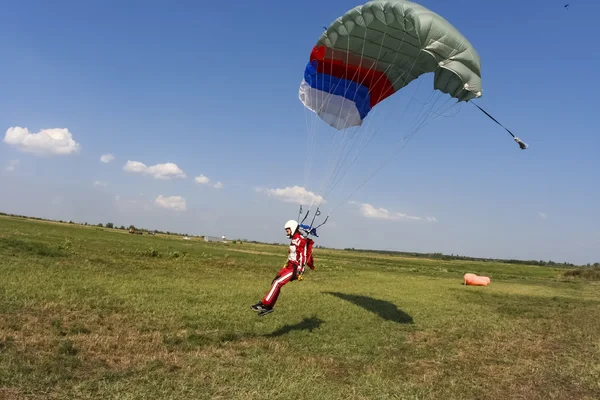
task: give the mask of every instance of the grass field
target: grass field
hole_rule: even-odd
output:
[[[212,244],[195,239],[187,241],[178,236],[131,235],[124,231],[4,217],[0,217],[0,399],[517,399],[600,399],[600,285],[595,281],[563,276],[564,269],[488,262],[442,261],[319,249],[315,251],[317,270],[307,272],[304,282],[293,281],[283,289],[274,313],[261,318],[248,308],[263,296],[286,256],[285,246],[250,244]],[[462,277],[467,271],[492,277],[489,287],[462,286]]]

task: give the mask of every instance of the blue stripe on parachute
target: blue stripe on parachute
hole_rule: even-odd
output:
[[[364,119],[371,110],[370,103],[370,94],[367,87],[353,81],[344,79],[337,78],[328,74],[318,73],[316,69],[318,61],[314,60],[307,64],[305,71],[304,78],[310,87],[332,94],[342,96],[351,101],[354,102],[361,118]]]

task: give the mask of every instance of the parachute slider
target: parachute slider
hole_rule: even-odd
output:
[[[299,224],[300,228],[307,232],[307,235],[312,235],[316,237],[318,237],[316,228],[318,227],[312,228],[308,225],[303,224]]]

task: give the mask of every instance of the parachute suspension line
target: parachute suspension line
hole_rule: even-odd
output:
[[[396,154],[392,153],[388,158],[384,160],[382,164],[374,171],[349,195],[343,200],[339,203],[327,214],[327,218],[335,211],[344,204],[348,201],[384,167],[387,163],[393,159]],[[399,152],[408,144],[408,142],[412,139],[416,133],[425,126],[423,125],[413,130],[408,134],[402,137],[400,141],[400,148],[396,151]],[[438,116],[432,119],[437,119],[437,118],[445,115],[439,113]],[[450,107],[451,108],[457,105],[455,104]],[[431,112],[427,113],[431,115]]]
[[[375,119],[375,115],[370,115],[364,126],[355,128],[356,131],[364,131],[365,133],[361,135],[357,146],[355,140],[351,144],[348,153],[343,148],[344,157],[336,166],[326,188],[323,196],[327,197],[337,185],[341,179],[345,178],[349,170],[352,166],[358,154],[360,154],[377,131],[377,130],[370,131],[371,122]],[[377,56],[371,62],[368,72],[360,83],[362,85],[368,77],[368,73],[372,71],[380,58],[384,43],[388,32],[384,32],[380,41],[380,45]],[[394,61],[388,64],[386,68],[372,86],[376,86],[382,78],[388,71],[392,67],[401,47],[404,42],[405,32],[398,48],[395,53]],[[355,154],[349,166],[342,172],[343,167],[354,150]],[[363,45],[367,41],[368,31],[368,27],[365,26],[365,33]],[[381,109],[372,110],[372,114],[378,114]],[[361,66],[363,59],[363,54],[361,53]],[[349,116],[347,116],[346,123]]]
[[[304,188],[306,189],[311,172],[312,161],[312,157],[317,141],[317,132],[319,128],[318,121],[318,115],[329,102],[324,100],[326,99],[330,100],[334,94],[321,92],[320,107],[315,112],[309,128],[309,141],[311,142],[309,146],[309,155],[307,156],[308,160],[306,161],[306,168],[309,172],[305,178]],[[314,195],[310,202],[309,212],[312,208],[315,199]],[[333,63],[330,68],[330,76],[333,72]],[[303,192],[302,199],[302,203],[304,203],[304,199],[306,192]],[[328,164],[331,164],[331,155],[329,158]],[[340,82],[335,85],[336,90]],[[332,48],[333,53],[335,54],[335,48]],[[305,108],[306,112],[312,113]],[[348,57],[346,52],[346,63]]]
[[[504,126],[492,116],[478,105],[475,103],[471,101],[471,103],[475,105],[478,109],[488,116],[491,119],[507,131],[513,138],[518,144],[521,149],[523,150],[527,149],[528,145],[522,141],[512,133],[509,129]]]
[[[417,132],[429,123],[427,120],[429,115],[435,113],[437,116],[431,120],[434,120],[444,115],[432,111],[438,100],[442,97],[443,93],[432,89],[426,101],[422,102],[416,99],[416,94],[421,82],[420,80],[416,89],[402,114],[402,118],[412,102],[415,101],[423,105],[427,105],[437,93],[437,97],[427,112],[420,118],[421,122],[415,122],[412,128],[400,140],[400,147],[397,152],[402,150],[414,136]],[[389,157],[370,175],[346,198],[336,206],[327,214],[327,218],[336,210],[345,203],[367,183],[396,155],[393,151],[391,157]],[[440,109],[453,99],[450,96],[440,108]],[[419,56],[416,57],[409,72],[411,72]],[[403,74],[393,83],[395,84],[404,74]],[[419,112],[420,115],[425,107],[423,107]],[[455,107],[456,103],[449,108]],[[415,119],[419,120],[419,116]]]
[[[400,141],[402,143],[409,141],[414,135],[428,123],[429,115],[433,113],[439,116],[436,112],[432,111],[438,101],[443,95],[443,93],[433,89],[425,102],[419,101],[416,97],[416,93],[422,81],[420,80],[418,86],[410,100],[407,106],[402,113],[402,117],[412,102],[414,101],[424,106],[430,103],[433,97],[437,95],[436,99],[427,112],[420,117],[419,116],[425,107],[421,108],[416,119],[417,121],[421,120],[421,122],[415,122],[413,126],[406,135],[403,136]],[[422,52],[420,52],[415,59],[411,68],[411,72],[415,64]],[[449,58],[453,57],[458,52],[455,48],[450,55]],[[447,102],[453,100],[450,96],[440,108],[441,109]],[[431,44],[431,40],[429,44]]]
[[[327,196],[331,188],[332,183],[340,171],[350,150],[346,149],[352,149],[357,141],[359,136],[356,132],[359,128],[349,128],[353,130],[339,136],[345,136],[348,138],[343,141],[342,147],[335,152],[337,156],[333,165],[330,173],[327,174],[327,178],[319,193],[324,199]],[[344,158],[344,153],[346,155]]]
[[[318,115],[323,108],[327,106],[333,95],[332,93],[325,94],[324,90],[321,94],[320,108],[315,113],[314,119],[315,123],[315,126],[317,126],[318,120]],[[312,198],[310,203],[309,210],[311,210],[314,203],[319,194],[319,190]],[[333,156],[334,152],[329,154],[327,165],[328,169],[331,164],[333,160]],[[334,135],[333,138],[334,144],[334,148],[337,148],[338,144],[337,137],[339,135]],[[333,64],[331,64],[330,69],[330,74],[333,74]],[[341,82],[341,81],[337,81],[335,88],[336,90]],[[346,66],[348,61],[348,52],[346,52]],[[346,47],[349,49],[349,40]],[[332,49],[335,55],[335,48]],[[332,128],[330,125],[329,127],[330,131]],[[324,182],[321,184],[323,185],[326,183]],[[323,182],[325,179],[323,177]]]
[[[305,108],[307,118],[308,140],[308,149],[307,160],[302,160],[305,164],[305,178],[303,187],[306,188],[308,183],[310,180],[312,170],[311,169],[315,148],[317,142],[316,127],[316,119],[310,121],[310,113],[312,112]],[[304,203],[304,198],[307,192],[303,191],[302,198],[302,203]]]
[[[381,108],[375,108],[371,113],[364,126],[360,127],[360,130],[367,133],[360,135],[359,141],[353,140],[348,140],[344,145],[335,165],[332,173],[323,188],[323,197],[327,197],[341,181],[345,181],[348,171],[353,165],[357,158],[363,151],[379,129],[369,130],[372,121],[376,119],[374,115],[381,111]],[[395,52],[394,58],[392,62],[388,64],[386,68],[372,86],[375,86],[390,69],[395,66],[395,62],[404,43],[407,32],[405,31]],[[387,32],[384,33],[381,39],[377,57],[372,62],[369,68],[369,72],[377,65],[376,60],[380,58]],[[407,73],[410,74],[416,62],[415,60],[412,65],[410,70],[403,73],[396,79],[392,86]],[[343,168],[352,153],[354,153],[349,166],[347,168]],[[354,139],[356,135],[351,130],[347,135],[350,139]],[[367,74],[359,84],[363,84],[369,74]],[[366,26],[364,40],[366,40],[368,29]],[[363,59],[363,54],[361,53],[361,66]],[[345,122],[347,122],[349,116],[347,116]],[[346,151],[348,145],[350,149]],[[365,42],[363,41],[363,49]]]
[[[331,192],[340,181],[340,179],[344,182],[348,171],[354,164],[356,160],[368,145],[371,140],[380,129],[380,127],[376,128],[371,135],[366,135],[368,137],[367,142],[364,146],[359,146],[359,149],[352,160],[345,174],[333,184]],[[407,70],[397,77],[392,84],[393,88],[399,80],[402,79],[405,87],[406,83],[406,79],[403,79],[405,75],[409,76],[413,69],[418,59],[418,55],[414,60],[409,70]],[[383,74],[387,73],[389,68],[393,66],[400,51],[401,47],[404,42],[405,32],[401,42],[396,51],[393,61],[388,66]],[[401,120],[415,97],[414,93],[412,98],[404,109],[399,119]],[[367,122],[367,128],[371,122],[376,118],[371,115],[369,120]],[[418,80],[417,87],[415,90],[416,93],[421,84],[422,80]],[[390,114],[385,114],[384,120],[387,122]],[[431,98],[435,90],[433,90],[428,98]],[[427,104],[429,100],[424,103],[418,102],[422,104]],[[381,79],[381,75],[380,77],[376,83]]]
[[[335,161],[332,166],[331,173],[328,173],[318,194],[324,199],[327,196],[325,192],[338,172],[341,164],[343,163],[342,158],[348,146],[354,143],[359,127],[354,127],[344,132],[334,132],[334,136],[341,136],[341,148],[336,149],[335,153],[338,155],[334,158]],[[367,41],[368,33],[368,27],[365,26],[361,48],[359,66],[362,67],[364,59],[364,52]],[[346,37],[347,46],[345,56],[346,58],[345,69],[346,67],[345,76],[348,76],[348,71],[350,48],[350,33]],[[358,67],[350,80],[353,81],[358,78],[359,72]],[[359,84],[362,85],[368,76],[367,72]],[[351,101],[355,102],[358,92],[355,93]],[[368,72],[370,72],[375,64],[373,60]],[[347,115],[343,125],[346,125],[350,115]],[[343,107],[340,107],[338,114],[338,119],[343,108]],[[382,45],[379,46],[378,57],[381,52]],[[342,104],[347,100],[345,96],[343,97]]]
[[[434,101],[428,109],[421,116],[421,112],[426,108],[424,106],[419,113],[419,115],[416,119],[416,121],[413,127],[408,135],[409,141],[413,137],[416,132],[420,130],[428,119],[431,114],[434,113],[433,109],[442,96],[442,93],[434,90],[433,95],[429,97],[435,97]],[[448,102],[451,97],[440,107],[440,108]]]
[[[374,110],[371,113],[370,117],[364,127],[356,128],[357,129],[364,130],[368,133],[361,137],[360,144],[356,151],[349,168],[351,167],[370,141],[379,130],[379,127],[371,132],[368,128],[371,122],[377,119],[374,114],[378,113],[383,109],[379,108]],[[332,179],[337,178],[329,188],[327,193],[331,192],[340,181],[346,177],[347,171],[341,176],[339,176],[340,166],[338,165],[337,175],[335,173]],[[402,74],[394,81],[393,86],[399,79],[403,79],[406,74],[410,74],[413,68],[416,64],[416,59],[410,69]],[[403,116],[412,102],[412,98],[411,101],[404,109],[402,114]],[[345,160],[351,155],[348,152],[344,160]],[[389,114],[385,114],[385,119],[389,118]],[[401,46],[399,46],[396,55],[397,56]],[[420,86],[421,82],[420,80],[417,85]],[[390,68],[391,64],[387,66]],[[327,217],[332,213],[330,212]]]
[[[308,182],[310,177],[310,170],[313,148],[313,142],[314,136],[310,126],[310,120],[309,115],[310,111],[306,108],[304,108],[305,114],[306,125],[307,133],[307,152],[306,157],[303,161],[305,165],[304,172],[304,182],[303,187],[306,188]],[[305,193],[303,190],[302,195],[301,204],[304,204]],[[300,213],[303,211],[301,209]],[[302,209],[302,205],[300,208]]]
[[[320,95],[321,99],[320,101],[321,107],[315,111],[315,116],[312,120],[310,128],[309,137],[310,135],[309,153],[305,162],[309,171],[308,176],[305,180],[304,186],[305,190],[303,193],[302,203],[304,203],[304,198],[311,173],[312,159],[313,152],[314,152],[317,140],[317,133],[318,127],[316,115],[321,112],[324,104],[324,99],[326,95],[323,91]],[[315,199],[311,199],[311,208],[312,206],[312,202]],[[328,93],[327,96],[331,96]],[[324,80],[324,76],[322,79]]]
[[[343,137],[347,137],[340,150],[336,147],[336,152],[338,156],[333,166],[333,171],[327,175],[329,179],[325,181],[322,188],[319,192],[326,196],[330,191],[332,183],[333,181],[334,183],[340,174],[341,170],[351,153],[353,149],[356,149],[356,132],[359,128],[356,127],[352,130],[348,130],[347,133],[340,135]],[[369,132],[368,128],[371,121],[376,117],[371,116],[367,121],[365,126],[360,128],[359,130]],[[359,135],[360,137],[358,148],[361,148],[366,138],[370,139],[369,135]],[[378,55],[376,59],[379,59],[385,38],[388,33],[384,33],[383,39],[381,40],[380,47],[378,51]],[[363,49],[366,42],[367,43],[368,29],[366,26],[363,38]],[[375,66],[377,61],[373,61],[369,68],[369,73]],[[360,65],[362,65],[364,51],[360,53],[361,59]],[[360,83],[361,85],[367,79],[368,75],[366,75]],[[388,66],[384,72],[384,73],[393,65],[388,63]],[[347,49],[346,55],[346,59],[348,59],[349,49]],[[404,39],[403,36],[399,49],[401,46]],[[399,50],[398,48],[395,58],[397,57]],[[345,122],[348,121],[349,116],[347,116]],[[375,109],[375,113],[380,110]],[[356,76],[357,71],[356,70],[354,77]],[[349,146],[350,150],[346,151]],[[346,157],[342,157],[344,153]],[[379,81],[380,77],[375,84]]]
[[[443,93],[438,92],[434,89],[430,92],[428,99],[423,102],[416,99],[416,93],[421,84],[422,80],[418,80],[417,87],[410,100],[404,109],[401,115],[400,120],[401,120],[413,101],[413,100],[423,105],[427,105],[437,92],[438,95],[435,102],[432,105],[428,113],[427,113],[422,117],[423,121],[422,122],[418,122],[419,117],[414,124],[416,127],[414,132],[410,132],[404,136],[401,140],[402,141],[407,139],[410,140],[414,134],[424,126],[423,123],[428,117],[431,113],[431,111]],[[364,151],[368,144],[375,135],[380,129],[380,126],[371,133],[365,135],[361,141],[361,145],[347,168],[345,173],[334,182],[327,193],[328,195],[340,182],[340,181],[344,182],[347,175],[348,171],[354,164],[359,155]],[[406,84],[406,79],[404,79],[405,76],[409,76],[414,68],[421,53],[414,59],[412,64],[410,68],[404,72],[397,78],[396,78],[392,84],[393,87],[401,79],[403,79],[403,86],[407,85]],[[404,37],[403,35],[402,40],[395,53],[394,60],[389,64],[384,73],[387,73],[389,68],[393,65],[400,51],[402,45],[404,41]],[[375,117],[371,114],[366,124],[367,128],[372,120],[373,121]],[[366,137],[368,138],[366,144],[362,146],[363,141]],[[389,114],[385,114],[384,120],[387,120],[389,118]],[[332,209],[327,216],[329,216],[334,210]],[[349,154],[348,152],[344,161],[348,158]],[[424,106],[419,113],[423,112]],[[456,53],[455,49],[452,54]],[[452,99],[450,96],[448,101]],[[381,168],[377,169],[378,172]]]
[[[323,179],[323,182],[320,189],[313,197],[309,209],[311,209],[315,202],[320,196],[329,183],[331,177],[335,171],[341,157],[348,143],[353,137],[355,135],[336,135],[334,131],[334,139],[338,136],[341,136],[339,145],[341,149],[339,152],[338,144],[335,140],[336,144],[334,148],[334,152],[330,153],[327,170],[329,171],[330,165],[332,170],[331,174],[328,173]],[[348,68],[349,62],[348,58],[350,53],[350,36],[347,37],[346,55],[345,53],[346,61],[345,65],[346,67],[346,77],[348,74]],[[364,48],[366,41],[368,29],[365,28],[361,53],[361,57],[359,65],[362,65]],[[326,97],[322,97],[322,106],[320,109],[321,111],[326,104],[328,105],[333,95],[329,93]],[[344,104],[347,99],[343,96],[342,105],[338,112],[338,117],[339,119]],[[357,69],[352,78],[353,81],[359,70]],[[336,90],[341,81],[340,79],[336,85]],[[331,68],[331,72],[333,75],[333,62]],[[329,125],[330,132],[334,128]],[[319,207],[322,203],[322,199],[318,205]],[[347,124],[348,116],[347,116],[345,121]],[[325,102],[325,98],[328,100]]]
[[[306,165],[305,168],[305,178],[304,187],[306,188],[307,184],[310,180],[312,160],[313,155],[316,143],[316,137],[317,123],[316,118],[311,120],[310,115],[313,112],[306,108],[305,107],[305,111],[307,118],[308,142],[308,152],[307,156],[308,160],[304,160]],[[302,202],[304,202],[304,197],[305,193],[303,193],[303,197]]]
[[[313,147],[313,143],[315,135],[314,134],[314,123],[315,122],[311,121],[310,115],[311,111],[310,112],[308,108],[304,108],[305,114],[307,134],[307,152],[306,157],[308,161],[304,160],[305,165],[304,188],[309,180],[310,176],[310,165],[311,165],[310,161],[312,157]],[[304,192],[302,198],[302,204],[304,201]]]

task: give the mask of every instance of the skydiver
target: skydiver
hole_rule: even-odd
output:
[[[298,221],[290,220],[284,224],[286,235],[291,241],[288,251],[288,257],[284,266],[277,274],[273,280],[270,288],[261,301],[256,304],[251,306],[251,310],[258,311],[258,316],[263,316],[272,312],[281,290],[281,288],[289,282],[295,280],[302,280],[302,275],[307,264],[309,268],[314,269],[312,254],[312,239],[306,238],[300,233]]]

